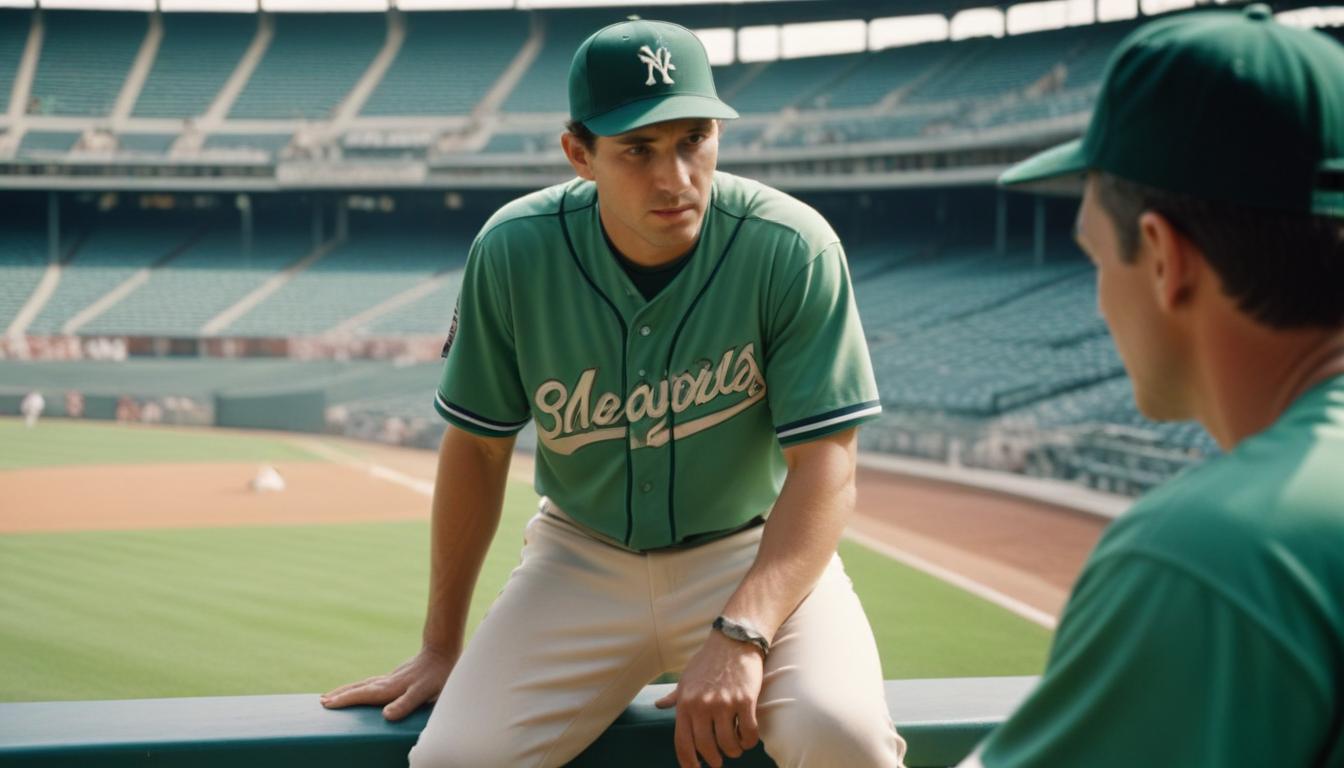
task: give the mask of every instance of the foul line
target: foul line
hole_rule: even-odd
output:
[[[906,552],[867,534],[851,529],[845,531],[845,537],[903,564],[928,574],[1007,610],[1042,627],[1053,630],[1057,627],[1057,620],[1054,616],[956,572],[949,570],[910,553]]]
[[[299,442],[303,448],[332,462],[363,471],[374,477],[402,486],[427,497],[433,497],[434,484],[378,464],[359,460],[348,454],[335,449],[328,445],[315,441],[303,440]]]

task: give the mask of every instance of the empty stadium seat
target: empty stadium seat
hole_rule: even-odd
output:
[[[508,12],[478,14],[413,12],[406,14],[407,36],[394,62],[362,109],[363,115],[461,115],[470,113],[521,49],[529,33],[525,14]]]
[[[47,153],[56,152],[65,153],[72,149],[81,136],[81,132],[73,131],[46,131],[28,130],[24,134],[17,152],[21,156],[33,152],[43,152]]]
[[[888,49],[864,55],[863,60],[830,88],[819,106],[835,109],[872,106],[890,94],[903,89],[946,62],[955,55],[955,44],[937,43]]]
[[[775,61],[760,69],[746,83],[725,93],[725,99],[740,113],[775,112],[790,106],[806,105],[831,83],[864,60],[864,54],[821,56]]]
[[[114,225],[100,226],[79,242],[73,257],[64,267],[58,287],[28,329],[33,333],[59,333],[65,323],[102,296],[132,276],[136,271],[170,255],[174,250],[186,244],[194,232],[192,226],[178,224],[143,226],[121,223]]]
[[[545,31],[545,43],[536,58],[504,102],[502,111],[519,113],[568,112],[567,73],[576,48],[586,37],[597,29],[587,17],[580,16],[576,18],[551,16]]]
[[[0,334],[10,324],[36,288],[48,264],[46,233],[39,229],[13,226],[7,227],[0,241]]]
[[[356,329],[356,333],[362,333],[372,336],[415,334],[446,335],[450,326],[461,285],[462,270],[450,269],[444,276],[443,284],[430,293],[393,311],[376,318]]]
[[[167,13],[162,15],[164,34],[153,65],[131,113],[136,117],[190,117],[204,114],[218,92],[233,72],[256,33],[257,20],[254,14]]]
[[[7,111],[9,100],[30,30],[32,11],[17,9],[0,9],[0,113]]]
[[[148,28],[148,14],[126,12],[44,11],[45,34],[40,58],[32,87],[30,113],[48,115],[91,116],[109,115]]]
[[[174,133],[166,134],[131,133],[117,134],[118,150],[125,152],[160,154],[166,154],[179,135]]]
[[[351,13],[293,13],[275,15],[275,34],[268,49],[229,113],[231,119],[314,119],[330,117],[334,109],[355,85],[382,46],[386,36],[385,18],[383,14]]]
[[[255,232],[250,255],[243,253],[240,231],[222,227],[207,234],[181,254],[152,272],[149,280],[82,329],[87,334],[197,336],[204,324],[306,254],[311,246],[310,233],[296,227],[264,227]]]
[[[953,44],[955,56],[938,69],[936,73],[913,88],[903,99],[909,103],[986,98],[1022,90],[1049,74],[1055,66],[1062,67],[1066,49],[1062,43],[1061,33],[1054,32],[995,39],[978,38]]]
[[[324,333],[344,321],[412,287],[442,270],[460,267],[473,235],[462,232],[460,237],[448,239],[430,232],[400,233],[383,231],[356,234],[306,270],[300,273],[251,311],[239,318],[223,332],[227,335],[258,336],[280,336]]]

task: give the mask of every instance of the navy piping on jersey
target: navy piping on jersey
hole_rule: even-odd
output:
[[[564,239],[576,267],[585,280],[611,310],[621,328],[621,349],[622,353],[621,376],[621,392],[628,392],[627,380],[628,328],[619,310],[610,299],[596,284],[583,267],[572,241],[566,218],[567,189],[562,189],[559,203],[558,218]],[[626,532],[622,542],[628,547],[633,531],[632,491],[633,485],[633,471],[630,452],[630,441],[626,439]],[[627,422],[627,431],[631,427]],[[591,205],[575,210],[582,210]]]
[[[726,259],[745,220],[738,217],[738,221],[719,259],[710,275],[685,312],[672,338],[666,370],[669,374],[672,369],[672,362],[678,340],[691,314],[714,280]],[[677,542],[675,511],[675,490],[676,486],[675,473],[676,442],[675,433],[676,415],[669,406],[668,411],[669,482],[668,487],[668,513],[671,541]]]
[[[526,425],[530,418],[517,422],[503,422],[487,418],[446,400],[441,393],[436,393],[435,406],[442,417],[451,421],[455,420],[464,421],[480,429],[505,435],[516,433]]]
[[[783,425],[775,429],[778,439],[782,442],[797,438],[813,432],[831,429],[840,424],[880,413],[882,409],[880,401],[874,400],[845,407]]]

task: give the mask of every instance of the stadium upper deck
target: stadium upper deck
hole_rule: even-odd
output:
[[[0,103],[11,106],[0,118],[0,158],[50,158],[61,155],[241,158],[264,162],[281,157],[359,158],[430,157],[551,150],[565,107],[564,73],[576,44],[591,30],[624,14],[622,9],[531,12],[498,11],[274,14],[153,13],[0,9]],[[1077,131],[1086,122],[1106,55],[1133,23],[1125,21],[1008,37],[932,43],[855,53],[727,64],[718,68],[719,89],[743,114],[726,143],[727,153],[969,135],[1007,126]],[[822,4],[812,3],[660,8],[658,13],[697,29],[805,19]],[[828,4],[831,15],[871,16],[863,4]]]
[[[565,72],[576,44],[590,31],[630,12],[620,8],[531,11],[426,11],[371,13],[162,13],[0,9],[0,121],[0,177],[22,188],[72,188],[100,176],[103,188],[263,190],[328,186],[477,188],[534,186],[555,181],[567,173],[555,139],[565,116]],[[896,13],[950,13],[972,4],[961,0],[867,3],[799,1],[657,7],[657,14],[732,44],[716,75],[720,91],[743,115],[724,137],[724,166],[786,188],[866,187],[989,182],[1007,165],[1037,148],[1080,133],[1089,116],[1104,62],[1116,42],[1138,22],[1128,20],[1002,37],[983,37],[882,48],[876,30]],[[782,47],[791,24],[848,18],[870,37],[863,52],[754,61],[742,47],[749,31],[777,34]]]

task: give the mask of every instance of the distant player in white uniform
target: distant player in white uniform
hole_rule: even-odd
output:
[[[559,766],[578,756],[658,674],[680,672],[678,687],[658,705],[676,709],[675,755],[685,768],[741,755],[759,742],[779,766],[898,767],[905,746],[890,722],[875,639],[835,549],[853,505],[857,425],[880,414],[878,395],[839,239],[818,212],[764,185],[716,171],[719,122],[737,114],[718,99],[704,48],[691,32],[673,24],[633,20],[603,28],[581,45],[570,69],[571,122],[563,146],[579,178],[510,202],[486,223],[470,252],[435,406],[451,425],[443,440],[434,504],[430,604],[420,653],[392,673],[340,688],[322,699],[328,707],[378,703],[392,720],[437,697],[437,706],[410,757],[411,766]],[[528,526],[521,562],[469,645],[463,648],[468,601],[499,517],[514,435],[534,418],[539,436],[536,481],[543,508]]]
[[[20,406],[20,412],[24,417],[26,427],[30,429],[35,427],[46,406],[45,399],[39,391],[30,391],[22,400]]]

